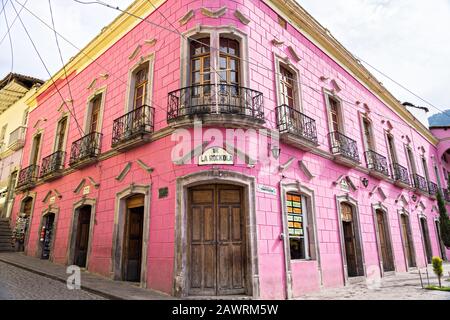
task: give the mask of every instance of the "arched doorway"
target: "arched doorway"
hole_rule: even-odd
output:
[[[412,236],[410,224],[408,215],[404,213],[403,212],[400,216],[401,232],[405,257],[407,265],[407,268],[416,267],[416,262]]]
[[[16,252],[25,252],[25,246],[28,236],[27,238],[33,208],[34,198],[32,197],[26,197],[21,203],[20,211],[17,218],[16,225],[14,230],[14,234],[16,242]]]
[[[429,231],[426,218],[423,217],[419,218],[421,230],[423,243],[424,251],[426,258],[428,264],[431,264],[433,255],[432,252],[431,243],[429,233]]]
[[[41,225],[40,236],[40,258],[44,260],[49,260],[50,258],[53,245],[54,231],[55,219],[56,215],[52,211],[43,216]]]
[[[92,205],[85,205],[77,209],[76,221],[73,222],[76,223],[74,231],[75,231],[73,264],[83,268],[87,268],[87,261],[90,239],[91,220],[92,210]]]
[[[379,244],[380,258],[382,262],[383,272],[390,272],[395,271],[394,259],[393,255],[392,244],[390,239],[390,235],[387,218],[387,215],[385,211],[378,208],[375,213],[376,215],[377,230],[378,240]]]
[[[361,242],[359,234],[359,223],[355,212],[355,208],[350,202],[340,202],[340,209],[342,228],[343,255],[345,256],[344,265],[346,269],[346,276],[349,278],[364,276],[364,269]]]
[[[235,185],[219,184],[211,184],[188,188],[187,242],[188,276],[188,291],[190,295],[210,295],[214,296],[248,294],[247,282],[248,278],[247,272],[246,217],[243,188]]]

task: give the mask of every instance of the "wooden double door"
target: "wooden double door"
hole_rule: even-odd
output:
[[[231,185],[208,185],[189,189],[189,202],[187,227],[188,237],[189,295],[229,295],[248,294],[246,287],[246,261],[247,257],[246,250],[246,231],[245,216],[243,201],[243,188]]]
[[[388,227],[387,216],[385,212],[381,210],[376,210],[377,226],[380,250],[381,252],[380,257],[382,261],[383,271],[386,272],[390,272],[395,271],[394,259],[393,255],[391,242],[390,239],[390,235]]]
[[[82,268],[86,268],[87,259],[89,244],[90,228],[91,216],[91,212],[92,206],[84,206],[79,209],[77,232],[75,241],[74,264]]]

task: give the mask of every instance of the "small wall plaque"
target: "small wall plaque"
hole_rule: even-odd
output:
[[[257,189],[258,192],[273,195],[277,195],[277,189],[273,187],[265,185],[259,185],[258,184]]]
[[[168,197],[169,193],[169,188],[167,187],[163,188],[160,188],[159,191],[159,199],[166,198]]]
[[[88,195],[90,192],[90,186],[87,186],[83,188],[83,195]]]

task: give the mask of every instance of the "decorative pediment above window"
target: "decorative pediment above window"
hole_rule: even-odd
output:
[[[406,144],[410,144],[411,142],[411,140],[409,136],[407,135],[405,135],[401,137],[405,140]]]
[[[156,38],[152,38],[152,39],[145,40],[144,43],[149,46],[152,47],[156,45],[157,41],[157,39]]]
[[[107,73],[102,73],[98,75],[103,79],[106,80],[109,78],[109,74]]]
[[[295,157],[291,157],[287,162],[281,165],[280,164],[279,171],[282,173],[289,169],[293,163],[295,159]]]
[[[419,203],[414,207],[417,209],[421,209],[419,210],[425,211],[426,209],[426,208],[425,204],[421,201],[419,201]]]
[[[295,49],[291,46],[290,47],[289,45],[288,50],[292,57],[296,62],[299,62],[301,59],[299,55],[297,53]]]
[[[396,198],[395,203],[399,204],[404,207],[408,206],[408,202],[406,198],[403,194],[398,194],[400,195]]]
[[[391,122],[388,119],[387,121],[383,119],[381,122],[383,125],[386,124],[387,130],[389,132],[391,132],[393,129],[394,128]]]
[[[333,184],[336,186],[340,186],[342,190],[349,192],[350,191],[356,191],[357,189],[356,185],[355,185],[350,177],[343,175],[341,175]]]
[[[122,171],[120,173],[115,179],[120,182],[122,182],[126,177],[131,169],[132,165],[131,161],[130,163],[129,161],[124,167]]]
[[[433,205],[432,208],[432,212],[440,213],[439,212],[439,210],[437,206],[435,205]]]
[[[194,10],[191,10],[187,12],[179,21],[180,25],[182,26],[188,23],[195,15],[195,14]]]
[[[84,196],[90,193],[90,187],[92,186],[97,189],[100,187],[100,184],[95,181],[92,177],[87,177],[87,179],[85,178],[82,179],[77,186],[73,192],[76,194],[79,194],[83,189],[83,194]],[[88,183],[89,181],[89,185]]]
[[[310,181],[311,180],[315,177],[313,174],[306,165],[306,163],[302,160],[298,161],[300,169]]]
[[[95,87],[97,80],[97,78],[94,78],[90,83],[87,88],[87,90],[91,90]]]
[[[33,127],[35,129],[43,122],[47,122],[47,119],[45,118],[41,118],[39,119],[35,122],[35,123]],[[37,129],[40,130],[42,129]]]
[[[240,21],[240,22],[246,25],[247,25],[252,21],[244,15],[241,11],[237,10],[236,10],[234,14],[236,18],[237,17]]]
[[[138,159],[137,161],[136,159],[136,163],[144,170],[148,173],[151,174],[154,170],[155,169],[151,167],[142,161],[143,160]]]
[[[274,38],[271,42],[274,46],[279,47],[281,47],[284,43],[284,41],[282,41],[276,38]]]
[[[62,195],[55,189],[51,190],[50,189],[42,201],[44,203],[52,205],[56,200],[57,199],[62,199]]]
[[[422,146],[418,148],[419,152],[423,155],[425,155],[425,151],[426,152],[424,147]]]
[[[378,194],[379,196],[382,200],[383,201],[387,199],[386,193],[384,191],[380,186],[375,186],[369,194],[371,196]]]
[[[132,60],[136,58],[140,51],[141,51],[142,47],[141,45],[138,45],[129,57],[129,60]]]
[[[204,16],[212,18],[219,18],[225,15],[227,11],[227,7],[223,7],[220,9],[215,11],[205,8],[201,8],[201,12]]]
[[[338,83],[335,79],[332,79],[330,82],[331,86],[332,86],[334,91],[339,92],[342,90]]]

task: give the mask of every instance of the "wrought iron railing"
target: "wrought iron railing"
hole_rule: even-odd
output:
[[[72,144],[69,164],[73,165],[90,158],[95,158],[99,155],[101,147],[101,141],[102,135],[101,133],[93,132],[76,141]]]
[[[447,189],[443,189],[442,192],[443,190],[443,194],[445,201],[450,202],[450,191]]]
[[[196,85],[183,88],[169,93],[168,104],[167,119],[169,122],[185,116],[213,114],[234,114],[239,116],[248,117],[259,120],[264,120],[264,101],[262,93],[251,89],[234,85],[222,84],[206,84],[204,85]]]
[[[32,165],[27,167],[20,170],[17,183],[17,188],[20,188],[25,186],[30,185],[35,183],[38,175],[39,170],[39,166],[37,165]]]
[[[412,175],[413,187],[423,192],[428,193],[428,185],[427,180],[423,177],[417,174],[414,174]]]
[[[339,154],[344,157],[356,162],[360,162],[360,158],[356,141],[344,135],[339,132],[333,132],[329,134],[331,146],[331,152],[334,154]]]
[[[43,159],[42,161],[40,174],[40,178],[44,178],[61,170],[64,166],[64,161],[66,153],[62,151],[58,151]]]
[[[437,195],[439,189],[438,188],[437,184],[433,182],[429,182],[428,185],[428,191],[431,196],[436,196],[436,193]]]
[[[407,168],[404,167],[397,163],[394,163],[392,166],[392,170],[393,178],[394,180],[405,184],[407,185],[411,185],[410,184],[409,174]]]
[[[389,176],[389,169],[387,159],[385,156],[381,155],[376,152],[372,151],[368,151],[365,153],[367,164],[368,170],[372,170],[385,175],[385,176]]]
[[[277,122],[279,129],[280,133],[290,133],[294,135],[298,136],[311,142],[317,144],[318,142],[316,124],[315,120],[292,108],[286,105],[283,105],[277,108]]]
[[[17,129],[10,133],[8,147],[13,145],[21,141],[24,141],[25,138],[26,128],[25,126],[21,126],[17,128]]]
[[[112,146],[114,147],[122,143],[143,135],[152,133],[154,129],[154,108],[146,105],[144,105],[122,116],[114,121],[113,125],[113,129]]]

